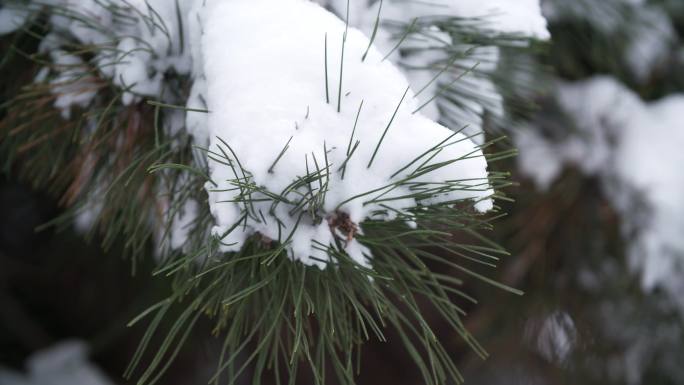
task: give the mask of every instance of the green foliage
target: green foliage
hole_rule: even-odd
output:
[[[167,337],[140,378],[140,383],[151,384],[158,380],[176,354],[200,314],[206,314],[214,321],[216,334],[223,340],[223,349],[213,381],[218,384],[221,378],[231,385],[250,364],[254,370],[253,383],[258,385],[264,371],[272,370],[278,384],[285,372],[283,383],[293,383],[301,363],[312,371],[318,384],[326,384],[330,377],[329,367],[339,383],[354,383],[355,372],[358,368],[360,345],[371,338],[386,341],[384,330],[388,325],[398,332],[407,351],[411,354],[428,384],[441,384],[449,379],[461,382],[462,378],[448,353],[422,315],[431,307],[483,358],[486,354],[464,327],[461,319],[466,313],[456,304],[459,300],[476,301],[462,291],[463,280],[437,273],[439,264],[460,270],[464,277],[473,276],[519,294],[486,278],[475,270],[478,265],[492,267],[506,252],[480,236],[475,230],[490,226],[485,220],[476,218],[466,212],[457,215],[447,204],[416,209],[417,229],[408,228],[401,221],[385,222],[371,221],[363,224],[363,235],[358,239],[373,250],[373,269],[369,270],[357,264],[339,249],[328,247],[328,252],[337,259],[333,265],[323,270],[291,262],[280,245],[255,235],[244,249],[229,258],[217,251],[220,240],[215,239],[196,251],[170,259],[157,270],[156,274],[174,277],[174,294],[146,311],[143,316],[152,317],[151,325],[127,374],[132,375],[148,346],[152,333],[159,332]],[[155,328],[174,305],[184,309],[170,331],[159,331]],[[470,242],[453,236],[456,229],[469,236]],[[242,353],[248,358],[238,362]]]
[[[423,315],[429,309],[437,313],[481,358],[487,355],[463,325],[460,301],[476,302],[463,289],[465,278],[482,281],[517,294],[521,294],[486,277],[506,252],[482,235],[500,213],[484,216],[471,210],[472,202],[453,201],[436,204],[422,204],[435,195],[466,189],[503,189],[509,185],[506,173],[494,173],[474,187],[459,179],[430,184],[418,181],[421,176],[474,155],[435,164],[432,159],[446,147],[457,143],[449,137],[406,165],[397,165],[397,173],[412,170],[406,178],[352,198],[375,204],[389,199],[386,194],[399,186],[408,187],[419,205],[389,222],[369,220],[355,225],[339,210],[333,217],[323,211],[328,177],[335,172],[344,172],[344,163],[336,169],[325,159],[307,158],[307,174],[294,181],[284,192],[270,191],[256,184],[226,141],[215,150],[195,148],[186,133],[170,134],[162,128],[168,112],[180,108],[189,87],[189,79],[173,73],[164,74],[171,87],[156,99],[127,106],[120,102],[123,91],[109,82],[94,63],[87,61],[92,50],[113,50],[115,46],[97,47],[72,44],[67,51],[84,59],[82,72],[97,93],[93,105],[65,120],[53,106],[57,84],[47,81],[31,83],[41,66],[56,70],[43,54],[30,53],[47,32],[42,14],[11,38],[14,44],[2,61],[3,68],[22,69],[22,86],[2,108],[4,116],[0,125],[0,158],[3,170],[59,197],[67,212],[45,226],[68,226],[77,215],[94,210],[96,217],[91,232],[106,248],[121,240],[132,259],[148,258],[154,248],[160,265],[153,275],[170,280],[173,293],[144,312],[130,324],[147,319],[150,325],[125,375],[139,377],[138,384],[154,384],[169,367],[201,316],[211,318],[216,336],[224,341],[213,382],[233,384],[248,367],[254,372],[253,384],[259,384],[264,373],[272,371],[277,383],[294,383],[301,364],[313,373],[317,384],[325,384],[332,377],[342,384],[353,384],[359,365],[361,344],[371,339],[386,341],[385,329],[394,329],[428,384],[464,381],[452,358]],[[337,238],[335,247],[320,244],[334,260],[324,271],[289,260],[286,250],[292,234],[273,240],[255,234],[239,253],[219,252],[223,236],[210,235],[212,220],[204,187],[209,181],[207,159],[233,169],[235,178],[228,181],[245,218],[267,220],[252,206],[255,201],[270,201],[274,207],[287,204],[290,216],[318,223],[327,220],[332,230],[347,236]],[[435,20],[416,20],[408,26],[397,26],[401,34],[396,50],[409,35],[422,35],[433,25],[450,34],[457,44],[437,47],[450,59],[430,66],[441,69],[431,82],[456,69],[463,73],[443,86],[438,97],[443,102],[463,107],[473,101],[487,106],[487,97],[458,84],[468,73],[488,78],[496,75],[479,71],[470,56],[476,46],[520,47],[521,38],[482,31],[470,20],[443,18]],[[173,250],[168,244],[173,220],[190,199],[200,203],[200,213],[188,227],[189,236],[182,248]],[[357,264],[344,251],[345,243],[355,238],[373,252],[372,270]],[[498,140],[484,144],[489,162],[513,156],[514,150],[492,151]],[[49,9],[93,25],[92,20],[67,9]],[[166,27],[152,16],[140,15],[149,27],[164,31]],[[279,154],[273,154],[272,171],[288,148],[288,141]],[[352,157],[356,148],[352,132],[346,156]],[[161,328],[162,320],[178,315],[168,330]],[[459,277],[439,273],[446,267],[460,271]],[[343,76],[343,67],[339,69],[338,110]],[[158,347],[151,342],[157,334],[165,337]],[[295,200],[288,194],[293,191],[301,192]],[[382,152],[382,137],[375,150]],[[70,80],[73,86],[84,78]],[[18,42],[29,41],[28,48]]]

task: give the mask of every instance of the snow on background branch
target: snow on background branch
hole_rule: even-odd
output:
[[[635,237],[631,246],[630,261],[633,267],[641,273],[644,288],[649,290],[657,286],[664,286],[674,294],[682,291],[682,257],[684,253],[684,239],[680,236],[684,225],[684,206],[681,201],[684,194],[684,176],[679,169],[684,162],[684,154],[679,150],[684,140],[684,127],[681,117],[684,110],[684,95],[673,95],[657,102],[645,103],[639,97],[612,78],[599,77],[572,84],[562,84],[558,86],[557,99],[563,110],[575,121],[578,132],[557,143],[547,140],[531,130],[522,130],[517,137],[517,144],[522,150],[519,158],[521,170],[534,177],[540,187],[545,188],[557,177],[565,164],[577,165],[585,174],[599,177],[607,195],[623,217],[623,230],[626,237]]]
[[[26,373],[17,372],[0,367],[0,383],[4,385],[110,385],[114,384],[97,366],[88,360],[88,346],[83,342],[76,340],[66,340],[32,354],[26,361]]]

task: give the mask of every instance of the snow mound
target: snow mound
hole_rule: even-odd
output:
[[[302,0],[236,0],[231,2],[209,1],[203,13],[202,57],[194,62],[201,63],[206,81],[207,118],[211,157],[210,176],[214,184],[207,184],[211,210],[217,222],[213,232],[222,237],[224,251],[238,251],[249,236],[258,233],[267,238],[284,242],[291,257],[307,264],[323,267],[330,259],[326,248],[333,248],[342,237],[345,252],[359,264],[368,265],[369,252],[352,237],[358,225],[366,219],[391,220],[417,206],[449,201],[474,200],[478,211],[491,209],[491,191],[487,178],[487,164],[480,149],[463,134],[453,132],[416,112],[419,106],[403,74],[372,47],[364,62],[361,58],[370,41],[360,32],[316,4]],[[349,222],[345,231],[339,222]],[[416,192],[427,193],[418,200]]]

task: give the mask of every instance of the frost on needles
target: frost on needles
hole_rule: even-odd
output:
[[[205,90],[194,89],[207,102],[206,127],[209,139],[210,181],[206,186],[212,213],[216,222],[213,233],[222,239],[223,251],[238,251],[250,236],[258,233],[268,242],[276,240],[285,245],[291,258],[323,268],[330,259],[329,248],[342,250],[360,265],[369,266],[370,252],[355,239],[365,220],[400,220],[412,227],[416,226],[411,209],[432,204],[471,200],[478,212],[488,211],[492,205],[486,162],[481,149],[462,133],[455,132],[423,116],[403,74],[372,47],[364,61],[362,57],[369,45],[369,39],[320,6],[304,0],[238,0],[228,2],[210,1],[202,11],[201,58],[194,59],[196,76],[206,79]]]

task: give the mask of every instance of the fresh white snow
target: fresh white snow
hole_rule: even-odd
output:
[[[511,33],[523,35],[539,39],[548,39],[550,35],[547,29],[547,23],[541,12],[540,0],[457,0],[384,0],[382,14],[391,20],[402,20],[408,22],[415,17],[446,17],[477,18],[490,30],[502,33]],[[357,24],[363,20],[374,23],[380,1],[367,1],[350,0],[350,22]],[[346,15],[347,0],[329,0],[328,4],[335,10],[338,15]],[[370,4],[364,7],[363,3]]]
[[[421,104],[436,99],[421,110],[428,118],[445,123],[453,129],[462,129],[480,145],[483,141],[483,118],[486,112],[497,118],[504,116],[503,97],[491,80],[491,74],[496,70],[499,59],[499,48],[492,46],[476,46],[460,41],[452,41],[451,35],[435,26],[438,21],[444,22],[452,18],[474,18],[469,24],[478,26],[480,33],[486,34],[509,33],[544,40],[550,37],[541,9],[539,0],[462,0],[458,1],[446,0],[392,0],[367,2],[361,1],[330,0],[326,3],[344,21],[349,13],[349,23],[369,36],[373,33],[378,15],[380,20],[373,44],[405,73]],[[456,104],[445,100],[454,93],[461,104]],[[405,35],[405,29],[413,24],[414,33]],[[401,50],[396,48],[402,38]]]
[[[408,186],[385,188],[415,170],[426,158],[394,176],[395,172],[454,133],[414,111],[418,105],[404,76],[375,49],[371,49],[365,61],[359,60],[369,43],[367,38],[355,28],[349,28],[344,46],[345,56],[340,92],[340,66],[345,23],[316,4],[302,0],[238,0],[230,2],[208,1],[205,13],[202,60],[207,81],[208,126],[212,151],[229,153],[226,142],[236,154],[228,156],[249,173],[248,181],[280,195],[295,180],[318,167],[329,170],[322,180],[327,186],[323,208],[325,220],[316,224],[308,215],[301,219],[290,214],[291,205],[281,204],[271,213],[272,200],[254,203],[253,211],[266,217],[243,217],[242,203],[231,202],[238,193],[229,181],[237,179],[233,168],[216,162],[211,163],[211,178],[219,186],[207,185],[212,212],[217,222],[214,233],[224,236],[224,251],[240,250],[247,237],[257,232],[269,238],[283,241],[295,229],[288,250],[294,259],[318,266],[329,260],[325,247],[334,245],[334,231],[328,222],[338,212],[345,212],[356,225],[369,218],[391,220],[399,213],[418,204],[413,198],[397,199],[410,193]],[[483,212],[491,208],[491,191],[487,185],[486,161],[474,143],[457,133],[442,150],[436,153],[430,164],[467,157],[416,179],[433,186],[446,181],[460,181],[465,189],[436,196],[420,203],[469,199],[479,201],[475,206]],[[368,251],[351,238],[346,245],[346,252],[360,264],[367,265]],[[355,120],[363,100],[351,145],[359,141],[358,147],[346,163],[344,180],[340,168],[346,160]],[[306,188],[284,193],[289,200],[298,201]],[[325,52],[327,35],[328,99],[326,103]],[[396,109],[396,114],[374,158],[373,154]],[[377,203],[369,202],[379,196],[396,199]],[[273,168],[276,158],[288,142],[289,146]],[[373,194],[351,199],[375,189]],[[258,22],[260,29],[250,29]],[[238,169],[238,178],[245,180]]]
[[[623,217],[625,235],[631,237],[630,262],[641,275],[644,288],[663,287],[675,295],[676,300],[684,285],[681,279],[684,268],[684,207],[684,174],[681,169],[684,164],[684,153],[681,149],[684,139],[684,123],[681,116],[684,111],[684,95],[673,95],[659,101],[646,103],[620,83],[609,77],[596,77],[579,83],[559,85],[558,96],[559,104],[575,120],[578,132],[556,142],[543,138],[530,129],[517,136],[517,144],[520,148],[520,165],[522,170],[536,180],[543,188],[555,179],[564,164],[574,165],[589,175],[595,175],[601,179],[606,195]]]
[[[169,136],[186,131],[198,146],[214,150],[213,158],[222,151],[246,172],[235,175],[232,167],[210,160],[210,176],[217,186],[208,183],[210,209],[216,221],[214,233],[224,236],[224,251],[237,251],[249,236],[258,233],[268,239],[286,241],[291,258],[322,267],[329,258],[325,249],[344,237],[344,250],[360,264],[368,265],[368,253],[351,234],[344,234],[331,222],[346,221],[357,226],[366,219],[391,220],[419,205],[456,200],[471,200],[480,212],[492,208],[485,160],[476,144],[482,142],[482,118],[486,111],[496,116],[503,115],[502,97],[487,75],[496,70],[500,51],[495,47],[476,47],[452,40],[452,35],[434,26],[422,27],[422,38],[413,35],[401,44],[414,54],[389,53],[399,41],[397,25],[454,17],[476,17],[488,33],[514,33],[540,39],[549,38],[538,0],[504,1],[384,1],[374,45],[363,60],[381,3],[351,0],[347,28],[347,1],[317,1],[337,12],[337,17],[314,2],[303,0],[238,0],[234,1],[200,0],[132,0],[125,2],[93,0],[50,0],[25,3],[30,11],[47,3],[80,17],[67,17],[56,11],[49,19],[53,31],[41,43],[40,52],[50,53],[53,62],[35,78],[37,82],[51,82],[56,92],[55,105],[67,119],[73,107],[88,108],[97,95],[96,75],[119,87],[125,106],[150,97],[170,104],[185,105],[194,112],[162,111],[162,127]],[[434,98],[448,85],[477,63],[480,74],[466,74],[454,87],[487,97],[456,106]],[[289,200],[271,210],[272,197],[252,204],[246,211],[243,202],[236,202],[235,180],[252,184],[262,190],[252,195],[281,194]],[[170,243],[173,248],[181,248],[200,202],[195,202],[174,217]],[[309,195],[319,194],[318,212],[298,218],[291,205]],[[101,47],[87,63],[63,49],[72,41]],[[183,98],[167,81],[171,73],[192,78],[189,97]],[[459,159],[403,184],[395,185],[420,166]],[[283,192],[293,181],[319,169],[320,178],[309,186]],[[473,51],[452,67],[445,51],[455,48]],[[420,201],[410,196],[418,188],[425,189],[450,186]],[[206,154],[195,157],[196,165],[206,164]],[[90,64],[100,72],[86,71]],[[342,42],[347,30],[342,61]],[[408,216],[407,225],[416,226]]]
[[[180,74],[188,74],[191,68],[191,61],[188,25],[186,18],[196,0],[169,1],[165,0],[102,1],[94,0],[49,0],[26,3],[27,12],[36,11],[46,4],[61,10],[50,15],[49,20],[51,31],[41,42],[40,51],[51,55],[53,65],[49,67],[52,73],[51,82],[59,81],[65,84],[62,88],[56,88],[54,92],[57,97],[55,107],[61,110],[64,117],[69,117],[72,106],[87,107],[95,95],[88,83],[81,82],[81,78],[97,75],[85,66],[79,59],[61,48],[69,45],[71,41],[101,47],[91,60],[102,76],[123,90],[121,97],[125,105],[140,101],[142,97],[164,98],[165,88],[165,74],[170,71]],[[6,11],[1,9],[0,16],[5,17]]]

